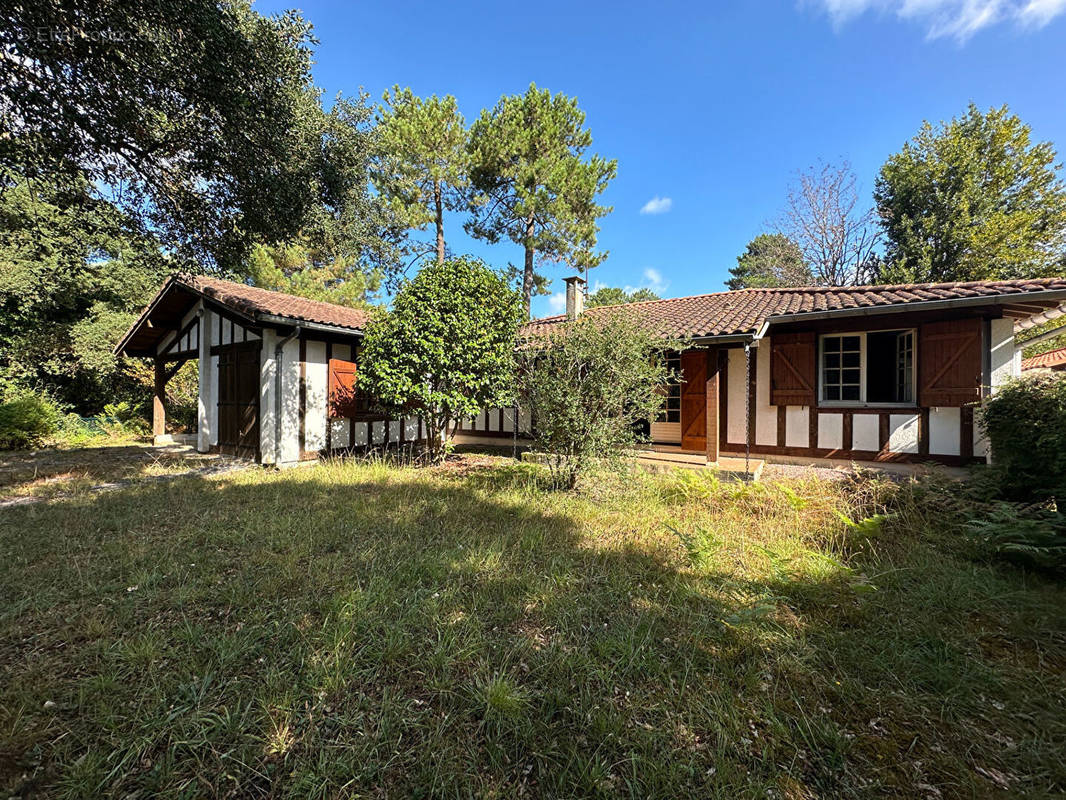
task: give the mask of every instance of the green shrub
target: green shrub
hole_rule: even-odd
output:
[[[1006,497],[1022,500],[1066,496],[1066,373],[1037,371],[1006,383],[985,405],[978,420],[988,438],[1001,487]]]
[[[29,393],[14,396],[0,405],[0,449],[24,449],[38,446],[56,433],[62,413],[55,403],[46,397]]]
[[[573,489],[579,477],[601,464],[621,465],[623,455],[644,438],[638,427],[643,420],[655,419],[665,400],[661,388],[671,378],[657,354],[662,342],[623,313],[583,315],[575,321],[555,326],[547,342],[521,351],[520,391],[535,422],[533,449],[546,454],[555,487]]]

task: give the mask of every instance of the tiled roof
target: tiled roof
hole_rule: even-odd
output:
[[[336,326],[361,331],[368,323],[368,315],[366,311],[250,286],[244,284],[206,276],[182,276],[175,277],[174,282],[188,287],[239,313],[256,318],[263,315]]]
[[[896,306],[927,301],[962,300],[1049,291],[1066,291],[1066,278],[1055,278],[846,287],[813,287],[770,289],[747,289],[613,306],[602,306],[589,309],[584,313],[594,315],[622,309],[635,315],[660,337],[671,339],[693,338],[757,333],[766,321],[784,315]],[[536,338],[549,335],[554,326],[567,320],[564,314],[532,320],[522,331],[527,338]]]
[[[1023,359],[1020,367],[1024,370],[1042,368],[1053,368],[1066,366],[1066,347],[1033,356],[1034,357]]]

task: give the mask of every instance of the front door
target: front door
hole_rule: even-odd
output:
[[[253,341],[221,346],[218,353],[218,442],[220,451],[241,457],[259,459],[259,435],[260,341]]]
[[[681,445],[683,450],[691,450],[706,451],[706,392],[707,370],[707,352],[703,350],[686,350],[681,353],[681,369],[683,382],[681,386]]]

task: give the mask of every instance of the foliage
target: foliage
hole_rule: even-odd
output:
[[[536,279],[535,261],[563,262],[578,270],[597,266],[607,255],[595,252],[598,220],[612,209],[595,202],[616,173],[616,162],[596,155],[584,157],[593,140],[575,98],[540,90],[532,83],[524,95],[504,96],[491,111],[484,109],[470,130],[471,181],[473,192],[470,206],[472,217],[466,228],[471,235],[494,243],[505,237],[525,248],[522,278],[522,296],[527,314]]]
[[[1050,142],[1032,142],[1030,128],[1004,106],[983,113],[972,103],[965,115],[934,127],[926,121],[916,136],[886,162],[879,173],[874,195],[887,239],[886,264],[878,278],[887,281],[963,281],[1063,274],[1066,245],[1066,189],[1057,174],[1056,153]]]
[[[437,460],[444,455],[444,447],[462,419],[473,416],[485,408],[509,405],[513,401],[514,349],[521,309],[518,297],[500,276],[477,259],[466,257],[426,266],[397,293],[391,310],[371,323],[362,346],[360,384],[370,395],[387,405],[408,409],[426,421],[429,454]]]
[[[607,306],[659,300],[660,298],[655,292],[646,287],[635,289],[629,292],[621,288],[604,286],[599,288],[594,292],[590,294],[587,300],[587,307]]]
[[[170,265],[152,238],[139,234],[136,225],[110,203],[94,198],[85,180],[76,185],[63,181],[21,179],[0,193],[0,385],[46,392],[83,413],[93,413],[107,400],[119,396],[137,401],[146,398],[152,379],[142,364],[116,359],[111,349],[165,277]]]
[[[878,253],[881,233],[875,222],[873,208],[860,204],[856,177],[848,161],[839,164],[823,163],[799,173],[796,182],[788,188],[786,209],[779,223],[779,232],[797,245],[816,284],[826,286],[855,285],[865,283],[879,262]]]
[[[1015,335],[1015,346],[1023,348],[1023,358],[1029,358],[1041,354],[1066,347],[1066,331],[1049,339],[1043,340],[1034,344],[1027,343],[1033,338],[1054,329],[1062,328],[1064,323],[1062,319],[1057,318],[1035,326]]]
[[[737,266],[730,269],[731,278],[726,282],[728,289],[788,287],[813,285],[814,278],[798,245],[787,236],[779,233],[762,233],[748,243],[744,253],[737,257]]]
[[[411,228],[421,228],[431,223],[435,225],[437,263],[445,261],[445,242],[443,222],[444,209],[457,210],[465,206],[468,182],[468,133],[454,96],[419,98],[409,89],[395,86],[391,93],[386,91],[383,99],[386,107],[379,112],[380,157],[374,181],[398,216]]]
[[[0,449],[24,449],[39,446],[57,431],[62,413],[55,403],[46,397],[29,393],[20,393],[8,397],[0,406]]]
[[[547,454],[554,484],[559,488],[573,489],[579,479],[599,462],[618,462],[623,453],[639,441],[638,424],[658,416],[664,399],[661,388],[669,377],[661,359],[655,356],[662,343],[623,313],[610,312],[584,316],[557,328],[546,345],[524,351],[520,373],[521,392],[534,420],[533,448]]]
[[[325,120],[311,76],[312,42],[311,26],[294,11],[267,17],[253,11],[248,0],[133,0],[122,3],[27,3],[5,7],[1,23],[6,35],[3,81],[3,115],[10,128],[0,155],[0,166],[32,178],[44,175],[80,176],[162,238],[180,257],[223,268],[239,263],[252,241],[282,239],[299,232],[316,201]]]
[[[267,245],[255,245],[248,263],[248,273],[254,285],[263,288],[350,307],[364,307],[375,297],[381,286],[381,274],[376,271],[365,271],[342,256],[333,257],[304,242],[292,242],[287,244]]]
[[[979,414],[979,423],[988,438],[1003,492],[1008,498],[1044,500],[1049,497],[1066,498],[1066,373],[1036,370],[1003,384],[985,403]]]

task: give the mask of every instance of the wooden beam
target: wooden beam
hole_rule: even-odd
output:
[[[708,463],[717,463],[719,456],[719,424],[720,390],[719,375],[721,362],[718,349],[708,349],[707,354],[707,372],[705,397],[706,443],[706,459]]]
[[[153,439],[157,439],[166,435],[165,412],[165,391],[167,380],[167,373],[164,360],[157,356],[154,360],[153,420],[152,418]]]

